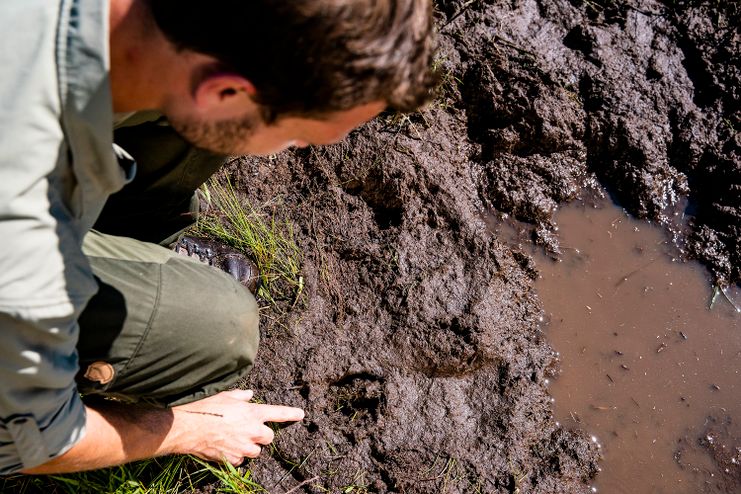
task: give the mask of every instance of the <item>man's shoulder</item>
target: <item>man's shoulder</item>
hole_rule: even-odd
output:
[[[60,120],[61,108],[56,63],[56,41],[59,9],[54,7],[54,3],[41,0],[25,0],[21,2],[4,2],[0,8],[0,30],[4,33],[3,42],[0,46],[0,160],[3,169],[10,173],[22,172],[20,168],[29,166],[25,157],[30,154],[49,155],[54,158],[52,163],[46,164],[46,168],[53,167],[62,135]]]

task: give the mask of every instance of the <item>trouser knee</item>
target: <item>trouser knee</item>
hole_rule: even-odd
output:
[[[131,401],[142,401],[163,406],[170,406],[197,400],[228,388],[244,377],[253,365],[259,341],[257,304],[252,294],[225,273],[187,258],[157,250],[145,257],[150,261],[135,258],[134,254],[115,259],[103,256],[91,256],[91,262],[101,290],[91,301],[80,320],[81,334],[78,346],[82,375],[93,364],[109,366],[113,373],[108,382],[96,382],[81,377],[78,382],[83,393],[108,395]],[[119,251],[124,251],[125,240],[119,239],[116,245]],[[155,258],[161,253],[162,259]]]

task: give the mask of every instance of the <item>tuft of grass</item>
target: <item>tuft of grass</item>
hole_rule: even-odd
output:
[[[207,212],[201,215],[196,226],[198,232],[214,237],[244,252],[255,261],[260,273],[260,281],[257,295],[273,305],[280,301],[292,301],[293,305],[297,303],[303,291],[304,281],[301,275],[301,252],[294,239],[293,226],[290,222],[277,220],[274,215],[270,216],[254,207],[249,201],[240,198],[228,180],[221,181],[213,178],[201,189],[210,206]]]
[[[250,470],[246,469],[239,469],[228,463],[218,466],[206,462],[197,458],[193,458],[194,461],[202,466],[202,469],[195,473],[202,473],[214,476],[220,481],[219,493],[232,494],[242,494],[267,493],[268,491],[252,480],[252,475]]]
[[[366,473],[362,470],[358,470],[355,474],[352,481],[349,485],[343,487],[340,492],[343,494],[370,494],[369,486],[366,482],[365,477]]]
[[[214,492],[230,494],[245,494],[264,493],[269,492],[253,481],[250,470],[241,471],[227,463],[220,465],[211,464],[191,456],[173,456],[136,462],[110,468],[74,474],[45,476],[29,476],[17,475],[0,479],[0,492],[11,492],[21,494],[180,494],[196,492],[199,487],[210,486]]]
[[[446,58],[437,58],[433,60],[431,70],[436,76],[437,82],[430,95],[430,101],[423,107],[412,113],[406,113],[393,110],[388,110],[381,116],[387,129],[395,129],[397,134],[401,130],[409,128],[413,130],[417,139],[424,140],[416,123],[423,124],[425,129],[432,127],[432,122],[427,119],[432,109],[447,111],[460,97],[460,91],[459,87],[462,83],[461,79],[456,76]]]
[[[436,58],[432,64],[432,69],[438,76],[438,83],[434,90],[435,104],[445,111],[449,106],[449,100],[459,98],[460,94],[459,86],[463,84],[462,80],[456,76],[448,61],[444,58]]]
[[[147,460],[106,469],[84,472],[78,474],[49,476],[48,480],[55,484],[54,492],[75,493],[92,493],[96,492],[122,494],[167,494],[194,491],[194,485],[203,480],[200,476],[196,477],[191,477],[186,468],[187,457],[178,456]]]

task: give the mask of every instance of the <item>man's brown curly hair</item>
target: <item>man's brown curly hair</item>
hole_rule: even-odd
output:
[[[257,89],[256,101],[263,106],[265,118],[270,122],[283,115],[317,116],[380,100],[397,110],[412,111],[428,100],[435,82],[432,66],[434,38],[431,0],[210,0],[146,0],[158,27],[176,48],[211,55],[221,62],[218,70],[233,71],[248,79]]]

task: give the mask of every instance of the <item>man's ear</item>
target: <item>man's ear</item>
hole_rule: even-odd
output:
[[[222,112],[226,110],[241,110],[245,106],[254,105],[253,98],[256,93],[256,89],[250,81],[239,75],[231,73],[216,73],[207,76],[199,82],[194,91],[194,98],[196,106],[199,110],[207,112],[212,111]]]

